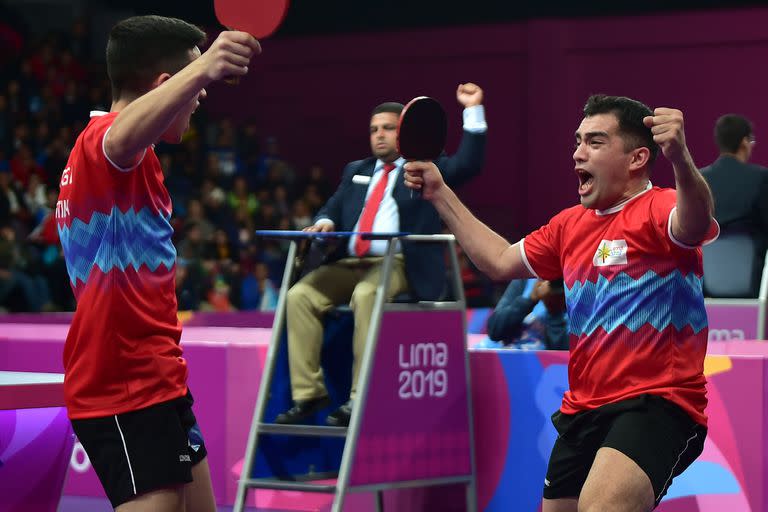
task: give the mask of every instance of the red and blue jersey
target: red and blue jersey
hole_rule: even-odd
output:
[[[647,393],[661,396],[679,405],[698,423],[706,425],[705,407],[707,402],[703,370],[708,330],[702,290],[702,253],[700,247],[689,247],[676,240],[672,234],[671,221],[676,202],[676,191],[652,186],[624,203],[605,211],[586,209],[579,205],[562,211],[546,225],[526,237],[521,244],[524,259],[530,270],[543,279],[564,278],[570,333],[569,389],[564,396],[561,412],[571,414]],[[715,239],[719,228],[713,219],[710,236]]]
[[[178,321],[175,288],[176,251],[172,243],[171,200],[163,182],[162,169],[153,149],[148,147],[139,164],[130,169],[123,169],[111,163],[104,150],[104,137],[118,113],[94,116],[75,143],[60,182],[61,189],[56,208],[56,223],[63,249],[71,286],[77,300],[77,307],[64,347],[65,399],[70,418],[76,419],[106,416],[135,410],[182,396],[186,393],[187,368],[179,343],[181,327]]]

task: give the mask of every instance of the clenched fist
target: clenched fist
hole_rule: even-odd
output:
[[[654,141],[659,145],[665,157],[674,164],[683,160],[687,151],[684,130],[684,121],[683,114],[680,110],[663,107],[655,108],[652,116],[648,116],[643,119],[644,124],[651,129]]]

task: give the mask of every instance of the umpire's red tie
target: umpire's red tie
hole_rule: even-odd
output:
[[[385,192],[388,181],[388,175],[396,166],[392,163],[385,163],[383,166],[383,173],[367,200],[360,218],[358,229],[361,232],[368,232],[372,231],[375,217]],[[358,236],[355,242],[354,250],[357,256],[361,257],[369,252],[371,244],[371,240],[365,240]]]

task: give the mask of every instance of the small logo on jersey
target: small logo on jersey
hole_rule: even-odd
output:
[[[182,454],[184,455],[179,455],[179,461],[182,462],[191,462],[191,458],[190,455],[186,454]]]
[[[596,266],[607,266],[612,265],[627,264],[627,244],[625,240],[602,240],[599,245],[593,258],[593,264]]]
[[[549,480],[545,478],[544,481],[544,485],[548,487],[552,484],[550,482]]]

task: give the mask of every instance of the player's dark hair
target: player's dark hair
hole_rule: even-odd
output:
[[[715,140],[721,153],[736,153],[741,143],[745,137],[751,138],[753,131],[751,122],[742,116],[734,114],[727,114],[718,119],[715,126]]]
[[[618,120],[619,126],[619,132],[625,143],[625,152],[642,147],[646,147],[650,150],[649,167],[653,164],[658,154],[659,146],[654,142],[651,130],[643,124],[643,117],[654,115],[651,109],[641,102],[625,97],[598,94],[589,97],[583,109],[584,116],[589,117],[600,114],[614,114]]]
[[[111,30],[106,50],[107,70],[112,88],[113,101],[118,100],[125,93],[140,95],[148,92],[154,79],[162,72],[173,74],[179,71],[190,62],[189,52],[205,40],[205,32],[195,26],[180,19],[150,15],[130,17],[117,23]]]

